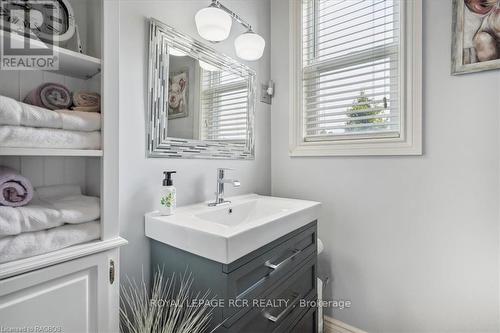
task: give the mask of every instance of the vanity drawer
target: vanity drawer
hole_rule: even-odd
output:
[[[258,256],[249,262],[228,274],[228,290],[227,295],[228,299],[247,300],[251,303],[253,298],[257,298],[264,294],[266,290],[297,267],[303,264],[305,259],[313,254],[316,255],[317,248],[316,223],[306,229],[286,240],[276,245],[265,253]],[[238,308],[226,308],[224,314],[225,318],[229,317],[239,310]]]
[[[287,332],[294,333],[316,333],[318,329],[318,325],[317,310],[316,308],[310,308],[306,314],[304,314],[302,318],[300,318],[299,322],[290,330]]]
[[[273,306],[267,308],[257,305],[236,321],[231,323],[228,321],[225,329],[218,331],[221,332],[244,333],[289,332],[296,323],[302,318],[309,308],[300,306],[301,300],[314,300],[317,298],[316,291],[316,254],[309,257],[303,266],[277,282],[274,289],[267,294],[258,299],[265,305],[273,303]],[[307,333],[310,331],[304,331],[301,333]]]

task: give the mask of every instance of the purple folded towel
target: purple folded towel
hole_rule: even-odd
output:
[[[16,171],[8,167],[0,166],[0,205],[15,207],[27,205],[32,200],[34,191],[31,182]]]
[[[25,97],[24,102],[25,103],[53,110],[65,109],[69,109],[72,104],[72,100],[70,91],[64,86],[60,84],[54,83],[44,83],[32,91]]]

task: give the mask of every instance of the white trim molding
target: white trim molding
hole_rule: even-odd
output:
[[[400,65],[401,74],[399,79],[401,120],[401,128],[398,136],[364,137],[357,137],[353,139],[313,141],[306,141],[304,137],[302,91],[302,37],[301,1],[289,1],[290,29],[290,49],[289,88],[290,94],[289,155],[293,157],[320,156],[394,155],[422,155],[422,0],[401,1],[404,17],[401,27],[401,39],[400,52],[401,56]]]
[[[325,315],[324,320],[324,332],[327,333],[367,333],[367,332],[349,325],[341,321]]]
[[[0,264],[0,280],[13,276],[65,262],[98,253],[118,248],[129,243],[121,237],[115,237],[110,239],[97,241],[76,245],[63,249],[27,258]]]

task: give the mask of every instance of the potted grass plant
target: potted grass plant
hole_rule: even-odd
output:
[[[191,274],[185,274],[176,279],[174,275],[166,279],[163,271],[159,269],[155,272],[150,292],[142,276],[142,280],[139,284],[133,279],[127,278],[125,287],[121,288],[120,309],[120,327],[122,332],[135,333],[207,333],[212,315],[212,309],[209,305],[210,297],[209,291],[203,294],[191,292],[193,280]],[[190,302],[194,299],[198,302]]]

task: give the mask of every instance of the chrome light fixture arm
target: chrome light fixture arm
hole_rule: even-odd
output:
[[[227,39],[230,33],[232,22],[235,21],[247,29],[246,31],[235,39],[234,44],[237,56],[242,59],[249,61],[259,60],[262,56],[265,48],[265,41],[263,37],[254,32],[251,25],[241,17],[225,6],[218,0],[210,0],[212,1],[208,8],[200,9],[195,16],[195,20],[199,35],[210,42],[219,42]]]
[[[210,7],[214,7],[222,10],[229,14],[232,18],[233,19],[239,23],[249,31],[253,33],[252,26],[237,14],[222,4],[220,1],[216,0],[212,0]]]

